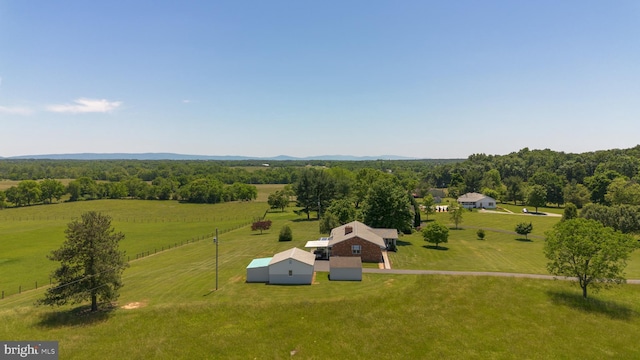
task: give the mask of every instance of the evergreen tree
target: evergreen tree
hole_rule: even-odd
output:
[[[38,303],[54,306],[59,306],[69,303],[74,304],[91,299],[91,311],[98,311],[98,302],[109,302],[117,299],[119,295],[118,290],[122,286],[121,275],[123,271],[128,265],[125,260],[125,253],[119,250],[118,244],[124,237],[124,233],[116,232],[111,226],[111,217],[91,211],[82,214],[81,218],[70,222],[65,232],[67,239],[58,250],[54,250],[48,257],[51,260],[60,262],[60,267],[51,274],[58,284],[48,289],[43,300]]]

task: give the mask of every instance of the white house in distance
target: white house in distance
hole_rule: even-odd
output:
[[[315,260],[315,255],[311,253],[294,247],[290,249],[274,255],[268,264],[269,284],[311,284],[313,279]]]
[[[462,206],[469,209],[474,208],[496,209],[496,200],[490,197],[483,194],[473,192],[471,193],[467,193],[457,198],[457,202]]]

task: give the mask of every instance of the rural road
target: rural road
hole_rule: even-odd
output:
[[[483,272],[461,271],[428,270],[418,270],[396,269],[383,269],[363,268],[363,273],[396,274],[409,274],[418,275],[422,274],[427,275],[447,275],[470,276],[483,276],[506,277],[531,278],[538,279],[547,279],[554,280],[552,279],[565,280],[576,280],[575,278],[557,277],[549,275],[514,273],[496,272]],[[633,284],[640,284],[640,280],[630,279],[626,283]]]
[[[555,279],[562,280],[577,280],[574,278],[556,277],[552,275],[531,274],[519,273],[493,272],[456,271],[436,270],[421,270],[399,269],[386,269],[362,268],[363,273],[392,274],[423,275],[442,275],[465,276],[482,276],[505,277],[530,278],[535,279],[546,279],[551,280]],[[330,272],[329,261],[323,260],[316,260],[314,268],[315,271],[326,272]],[[640,284],[640,280],[636,279],[628,279],[626,283],[633,284]]]

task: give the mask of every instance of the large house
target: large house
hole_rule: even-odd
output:
[[[363,262],[382,262],[382,251],[387,250],[395,250],[398,237],[398,233],[396,229],[375,229],[357,221],[354,221],[336,228],[332,229],[330,237],[328,241],[329,256],[354,257],[360,257]]]
[[[462,206],[469,209],[475,208],[479,208],[492,209],[496,208],[496,200],[490,197],[483,194],[473,192],[471,193],[467,193],[457,198],[457,202]]]

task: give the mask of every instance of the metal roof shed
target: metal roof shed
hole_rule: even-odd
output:
[[[247,273],[246,278],[246,282],[263,282],[265,283],[269,281],[269,273],[268,266],[272,258],[270,257],[268,258],[263,258],[253,259],[246,269]]]
[[[332,281],[336,280],[345,281],[362,281],[362,262],[360,257],[332,257],[329,259],[330,267],[330,273],[329,277]]]
[[[293,248],[274,255],[269,264],[269,284],[311,284],[314,271],[315,255],[309,252],[297,248]]]

